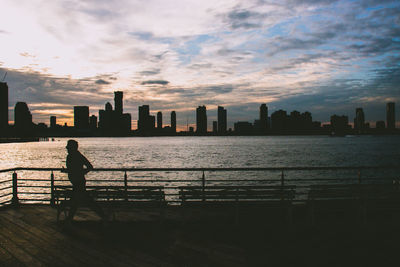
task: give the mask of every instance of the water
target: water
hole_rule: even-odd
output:
[[[170,137],[130,138],[75,138],[79,142],[80,150],[97,168],[152,167],[281,167],[308,166],[340,166],[369,165],[394,165],[400,163],[400,136],[359,136],[349,137],[305,136],[268,136],[264,137]],[[25,143],[0,144],[0,169],[16,167],[49,167],[58,168],[65,165],[66,150],[65,148],[67,138],[58,138],[54,141]]]
[[[344,137],[312,136],[265,136],[261,137],[174,137],[124,138],[75,138],[79,143],[79,149],[92,163],[95,168],[148,168],[155,167],[176,168],[245,167],[283,167],[358,166],[400,165],[400,136],[356,136]],[[67,138],[58,138],[54,141],[25,143],[0,144],[0,169],[19,167],[42,167],[59,168],[65,165]],[[128,172],[129,180],[152,180],[152,184],[161,184],[168,187],[174,187],[193,182],[173,182],[179,180],[198,180],[200,185],[202,172]],[[217,180],[230,181],[234,179],[256,180],[262,180],[272,183],[279,183],[281,173],[277,171],[257,172],[209,172],[205,173],[208,184],[219,184],[224,183],[210,180]],[[285,179],[290,183],[301,185],[297,180],[306,179],[322,179],[339,178],[349,182],[357,182],[357,170],[349,171],[285,171]],[[91,172],[87,177],[89,182],[94,179],[103,180],[108,184],[123,183],[123,172]],[[400,178],[398,170],[363,171],[362,179],[374,178],[390,180]],[[38,179],[50,179],[50,172],[40,172],[18,171],[19,179],[33,178]],[[68,179],[65,174],[55,172],[56,181]],[[20,180],[19,185],[37,185],[41,183]],[[11,173],[0,173],[0,180],[11,179]],[[153,181],[162,179],[172,180],[172,182],[157,183]],[[42,189],[28,188],[33,191],[41,191]],[[260,183],[253,180],[251,183]],[[25,189],[21,188],[20,193]]]

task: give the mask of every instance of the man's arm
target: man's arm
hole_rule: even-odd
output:
[[[83,162],[83,165],[87,166],[86,167],[85,171],[84,169],[85,174],[91,171],[92,169],[93,171],[93,165],[89,162],[87,158],[81,154]]]

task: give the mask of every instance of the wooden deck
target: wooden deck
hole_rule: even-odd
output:
[[[56,210],[49,206],[33,205],[26,205],[16,209],[8,207],[0,210],[0,266],[387,266],[398,263],[398,253],[400,241],[399,218],[392,215],[372,220],[366,225],[348,220],[346,216],[328,218],[316,227],[309,226],[306,222],[304,210],[296,209],[293,225],[287,225],[275,216],[249,212],[239,224],[235,224],[230,216],[218,211],[214,213],[194,210],[189,214],[189,220],[183,223],[178,209],[169,209],[163,222],[158,221],[158,211],[135,211],[117,214],[117,220],[104,226],[92,211],[79,211],[71,227],[65,228],[56,223]]]

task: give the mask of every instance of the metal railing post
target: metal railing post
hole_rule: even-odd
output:
[[[51,173],[51,195],[50,204],[53,208],[55,206],[55,202],[54,187],[54,174],[52,170]]]
[[[124,179],[125,195],[125,201],[128,201],[128,195],[127,197],[128,189],[128,179],[126,170],[125,169],[124,175]]]
[[[281,186],[284,186],[284,170],[282,170],[281,173]]]
[[[359,169],[357,173],[358,179],[358,183],[361,184],[361,172]]]
[[[203,169],[202,174],[202,201],[205,201],[205,174]]]
[[[17,174],[15,171],[12,176],[13,186],[13,190],[12,205],[16,207],[17,206],[19,205],[18,192],[18,185]]]

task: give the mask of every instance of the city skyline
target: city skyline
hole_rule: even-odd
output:
[[[179,3],[172,1],[137,2],[133,1],[59,1],[52,3],[36,1],[2,1],[2,9],[4,14],[0,19],[0,40],[3,49],[0,58],[0,80],[7,71],[6,81],[9,87],[9,122],[13,122],[12,110],[17,102],[27,102],[35,122],[49,122],[49,116],[56,116],[59,123],[73,124],[73,106],[89,106],[95,110],[101,109],[115,91],[124,91],[126,113],[132,114],[132,124],[134,129],[138,118],[137,106],[150,105],[153,110],[168,114],[174,109],[177,113],[177,129],[186,128],[188,118],[195,118],[195,107],[205,105],[213,114],[208,119],[208,128],[217,120],[217,109],[219,105],[229,110],[227,128],[233,128],[235,122],[258,117],[258,104],[266,103],[270,111],[281,110],[311,111],[316,121],[329,122],[332,113],[353,117],[355,107],[363,107],[366,121],[373,122],[385,119],[386,111],[384,105],[389,102],[400,103],[399,59],[400,3],[396,1],[231,1],[187,1]],[[197,122],[193,119],[189,123],[192,127]],[[400,117],[399,108],[394,116]]]
[[[259,106],[259,117],[252,123],[248,121],[236,121],[233,128],[227,128],[227,111],[223,106],[218,106],[217,113],[217,121],[212,121],[212,130],[210,132],[206,105],[196,107],[196,131],[193,126],[186,125],[186,132],[198,135],[205,135],[211,133],[222,135],[233,134],[231,133],[248,135],[257,134],[324,134],[328,133],[337,134],[364,134],[373,133],[377,134],[392,133],[396,132],[395,103],[389,101],[386,105],[386,121],[380,120],[374,125],[367,121],[362,107],[355,108],[355,114],[353,122],[349,121],[349,116],[344,115],[332,114],[329,123],[322,123],[313,119],[312,113],[306,111],[302,113],[296,110],[290,112],[280,109],[269,114],[268,106],[264,103]],[[135,130],[132,126],[131,114],[123,111],[123,91],[114,91],[114,109],[110,102],[106,102],[103,110],[98,110],[98,116],[91,114],[89,106],[73,106],[74,118],[73,130],[69,130],[66,122],[64,126],[57,124],[57,116],[50,116],[50,129],[45,122],[35,124],[32,115],[26,102],[17,102],[14,109],[15,123],[9,128],[5,120],[7,116],[7,101],[3,101],[0,105],[0,125],[4,125],[0,129],[7,131],[6,135],[10,134],[9,129],[15,135],[38,134],[40,131],[42,135],[57,134],[84,135],[127,136],[135,133],[141,135],[174,135],[180,132],[185,132],[176,128],[176,112],[172,111],[170,115],[170,124],[163,124],[163,114],[160,110],[155,115],[151,115],[149,105],[138,106],[139,119]],[[7,100],[8,90],[7,83],[0,82],[0,95]],[[371,132],[372,128],[376,129]]]

